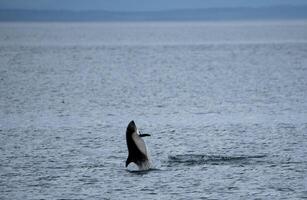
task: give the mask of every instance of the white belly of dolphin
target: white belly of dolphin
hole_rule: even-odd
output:
[[[137,147],[147,158],[148,159],[138,164],[137,165],[140,171],[141,170],[146,170],[150,168],[151,166],[147,152],[146,146],[144,140],[136,133],[138,132],[135,132],[132,134],[132,138],[135,143]]]
[[[143,154],[147,156],[147,151],[145,143],[143,139],[135,132],[132,134],[132,138],[138,148]]]

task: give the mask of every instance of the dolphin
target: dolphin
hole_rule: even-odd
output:
[[[149,136],[151,135],[147,134],[140,134],[140,133],[135,124],[133,120],[128,124],[126,132],[126,139],[128,150],[128,157],[126,161],[126,167],[132,162],[133,162],[138,166],[139,170],[146,170],[150,168],[150,164],[145,143],[142,137]]]

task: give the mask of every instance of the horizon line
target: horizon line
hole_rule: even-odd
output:
[[[110,12],[117,13],[115,12],[122,13],[134,13],[155,12],[159,12],[180,11],[191,11],[212,10],[222,10],[227,9],[231,10],[242,9],[260,9],[281,8],[307,8],[307,3],[304,5],[291,5],[289,4],[285,5],[279,4],[281,5],[258,6],[243,6],[233,7],[229,6],[223,7],[218,7],[198,8],[181,8],[152,10],[118,10],[98,9],[48,9],[27,8],[19,9],[21,8],[3,8],[5,9],[0,8],[0,11],[56,11],[77,12],[88,12],[93,11],[98,12],[96,11],[105,12]]]

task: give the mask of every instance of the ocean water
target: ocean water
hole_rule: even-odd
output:
[[[246,22],[205,22],[73,23],[0,23],[0,199],[201,199],[307,199],[307,21]],[[144,139],[151,157],[152,170],[137,172],[133,164],[126,169],[127,148],[125,138],[125,130],[130,120],[134,120],[141,131],[152,135]]]

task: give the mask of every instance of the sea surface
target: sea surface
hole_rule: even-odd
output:
[[[0,23],[0,200],[71,199],[245,199],[307,199],[307,21],[239,21],[235,22],[164,22],[66,23]],[[139,172],[133,164],[126,168],[127,149],[125,137],[126,126],[133,119],[141,132],[152,135],[144,139],[151,157],[152,169]]]

